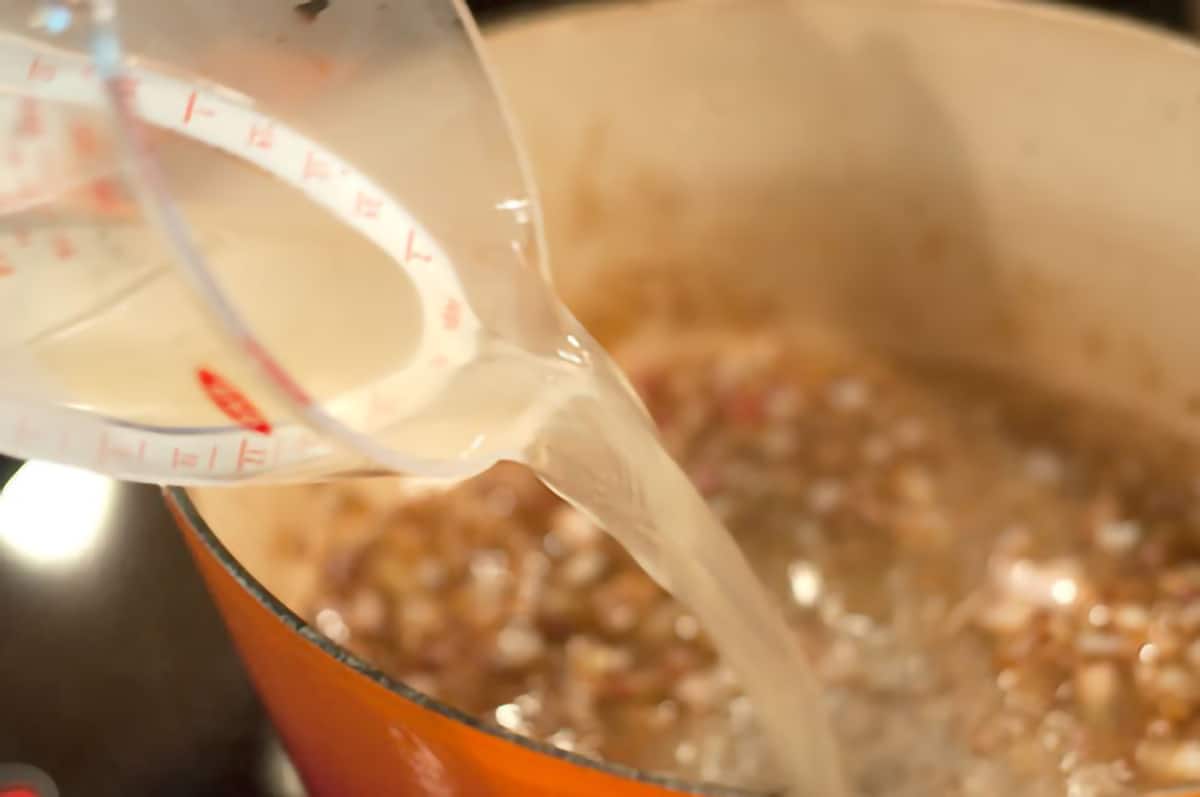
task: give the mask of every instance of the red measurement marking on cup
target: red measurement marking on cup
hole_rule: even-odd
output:
[[[271,149],[274,142],[274,129],[273,125],[269,124],[262,125],[258,124],[251,124],[247,138],[247,144],[260,149]]]
[[[194,470],[200,467],[200,461],[201,453],[194,451],[186,451],[176,446],[172,452],[171,467],[172,471],[189,470]],[[214,445],[209,447],[207,459],[207,471],[212,472],[215,466],[219,450],[218,446]]]
[[[262,467],[267,464],[269,452],[267,448],[254,446],[249,438],[243,438],[240,443],[236,463],[237,472],[242,473],[251,467]]]
[[[446,330],[452,331],[457,329],[461,321],[461,304],[455,299],[449,299],[445,305],[442,314],[443,325]]]
[[[107,431],[101,437],[97,450],[97,465],[102,467],[109,462],[113,462],[121,464],[142,463],[144,459],[146,444],[145,440],[141,442],[135,449],[112,442]]]
[[[382,200],[369,196],[363,192],[359,192],[355,200],[354,211],[357,215],[368,218],[378,218],[382,204]]]
[[[308,152],[306,156],[302,174],[302,179],[328,179],[330,175],[329,165],[324,161],[317,157],[312,152]]]
[[[197,465],[199,458],[197,454],[182,451],[179,447],[173,449],[171,465],[172,470],[178,470],[182,468],[191,469]]]
[[[188,99],[186,103],[182,119],[184,124],[190,123],[195,116],[213,117],[216,113],[211,109],[198,106],[198,91],[192,91],[189,95]]]
[[[432,255],[426,253],[418,252],[415,248],[416,233],[414,229],[409,229],[407,236],[404,260],[404,265],[408,266],[413,259],[432,262]]]
[[[243,427],[262,434],[271,434],[271,426],[251,401],[236,387],[212,370],[203,367],[196,370],[197,380],[210,399],[226,416]]]
[[[6,254],[0,253],[0,278],[8,277],[14,274],[15,272]]]

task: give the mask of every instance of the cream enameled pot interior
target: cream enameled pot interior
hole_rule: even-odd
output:
[[[657,278],[682,297],[678,312],[753,317],[775,312],[923,354],[994,365],[1153,413],[1191,435],[1200,428],[1200,215],[1200,52],[1182,42],[1125,24],[1019,4],[880,0],[722,0],[583,7],[510,23],[490,34],[491,56],[525,136],[540,188],[556,280],[582,319],[611,334],[637,314],[631,287]],[[272,558],[270,528],[293,519],[274,488],[196,491],[204,517],[245,565],[286,602],[311,577]]]

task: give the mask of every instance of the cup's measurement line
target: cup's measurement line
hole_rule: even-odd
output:
[[[138,441],[135,449],[113,442],[109,431],[101,434],[96,456],[96,466],[101,470],[107,470],[110,463],[119,463],[126,466],[132,464],[139,465],[145,462],[145,457],[147,441],[143,440]]]
[[[268,463],[268,457],[273,447],[252,446],[247,438],[242,438],[238,448],[236,469],[240,473],[245,472],[247,467],[256,466],[263,469]]]
[[[310,150],[306,155],[301,175],[301,180],[328,180],[330,177],[330,168],[328,163],[324,161]]]
[[[181,451],[177,446],[172,451],[171,464],[172,470],[177,470],[181,467],[190,468],[194,468],[198,461],[198,455]],[[213,450],[214,454],[216,450],[214,446]]]
[[[188,444],[178,435],[118,427],[99,427],[88,419],[82,425],[71,413],[52,409],[35,411],[39,417],[32,417],[32,413],[14,413],[15,420],[6,427],[0,427],[0,444],[18,456],[34,458],[52,448],[65,463],[99,470],[128,478],[155,480],[166,477],[181,483],[202,482],[234,477],[243,478],[270,473],[281,466],[300,464],[325,454],[327,449],[320,440],[302,427],[288,427],[271,439],[248,432],[201,433]]]
[[[433,255],[427,252],[418,251],[416,247],[416,238],[415,231],[410,229],[407,234],[404,259],[404,263],[407,267],[415,260],[419,260],[426,263],[433,263]]]
[[[268,150],[272,148],[274,140],[274,126],[268,122],[260,127],[258,124],[251,124],[246,143],[250,146]]]
[[[190,123],[195,115],[199,115],[205,117],[212,117],[216,115],[213,109],[206,107],[197,108],[197,101],[199,97],[199,91],[192,90],[188,96],[183,112],[182,121],[185,125]]]
[[[329,453],[329,445],[302,425],[279,428],[270,438],[252,432],[231,430],[180,434],[162,431],[103,425],[82,414],[53,407],[40,407],[23,412],[9,407],[0,399],[0,416],[14,419],[6,426],[0,426],[0,442],[6,450],[20,457],[35,458],[53,448],[63,463],[101,470],[120,477],[152,481],[165,479],[182,484],[237,478],[242,479],[270,473],[278,468],[310,462]],[[367,409],[381,425],[395,419],[394,394],[372,392]]]

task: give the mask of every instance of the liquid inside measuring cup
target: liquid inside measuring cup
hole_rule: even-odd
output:
[[[296,405],[310,409],[363,447],[369,434],[376,453],[406,452],[385,464],[409,472],[477,472],[515,451],[542,402],[522,390],[489,388],[487,405],[457,398],[480,396],[504,344],[484,342],[476,298],[468,297],[459,270],[411,214],[352,164],[239,97],[153,69],[136,70],[127,78],[147,138],[172,185],[188,186],[177,203],[202,261],[186,278],[151,224],[139,215],[132,193],[114,174],[119,149],[98,107],[106,100],[88,60],[11,41],[0,64],[7,82],[22,89],[3,98],[8,132],[9,192],[0,234],[5,322],[0,329],[0,352],[7,376],[1,397],[11,420],[5,449],[24,456],[48,456],[128,478],[186,483],[267,478],[302,478],[347,467],[329,462],[329,446],[291,418]],[[238,315],[234,344],[214,333],[212,312],[228,325]],[[277,394],[248,393],[266,370]],[[504,281],[541,293],[536,273]],[[499,302],[519,295],[492,282],[484,291]]]
[[[618,371],[543,284],[536,268],[506,275],[496,294],[511,304],[521,336],[501,335],[481,320],[479,292],[472,293],[431,235],[396,200],[352,164],[240,98],[228,96],[203,82],[149,69],[135,71],[138,113],[160,159],[173,165],[171,184],[193,187],[178,206],[220,289],[237,294],[257,336],[239,351],[212,333],[212,323],[153,228],[138,215],[134,198],[113,180],[96,89],[87,61],[35,47],[11,46],[0,61],[6,82],[24,89],[4,97],[13,131],[23,118],[34,132],[11,136],[15,146],[50,153],[48,162],[67,163],[62,181],[48,170],[11,174],[11,202],[2,218],[3,364],[6,375],[0,448],[14,454],[49,457],[140,480],[184,483],[330,474],[331,444],[288,416],[287,398],[307,403],[371,436],[372,450],[403,450],[419,474],[448,461],[461,476],[480,471],[501,458],[527,463],[552,488],[608,529],[654,577],[689,604],[745,687],[797,795],[837,796],[845,791],[815,682],[786,627],[729,535],[654,437],[652,426]],[[275,400],[241,388],[256,382],[256,363],[304,374],[304,387]],[[348,447],[347,460],[377,470],[382,461]],[[31,297],[43,300],[23,316],[9,310]],[[269,212],[241,217],[246,197]],[[230,191],[244,200],[235,206],[221,202]]]

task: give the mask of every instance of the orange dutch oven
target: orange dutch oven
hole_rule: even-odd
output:
[[[604,308],[621,301],[621,282],[664,274],[677,287],[689,312],[790,313],[818,320],[872,342],[1005,369],[1153,414],[1190,436],[1199,428],[1187,405],[1200,391],[1200,338],[1194,318],[1200,291],[1200,53],[1185,42],[1126,23],[1019,3],[932,0],[714,0],[591,5],[514,21],[487,32],[492,60],[514,108],[538,173],[556,281],[576,312],[602,336],[613,332]],[[272,581],[264,539],[272,518],[247,499],[278,488],[168,490],[168,499],[268,712],[313,797],[665,797],[671,793],[738,794],[727,788],[682,783],[593,761],[486,726],[383,675],[324,638],[286,607],[287,584]],[[689,292],[701,284],[722,284],[721,292]],[[1096,349],[1100,338],[1125,344]],[[1161,378],[1146,380],[1148,363]]]

